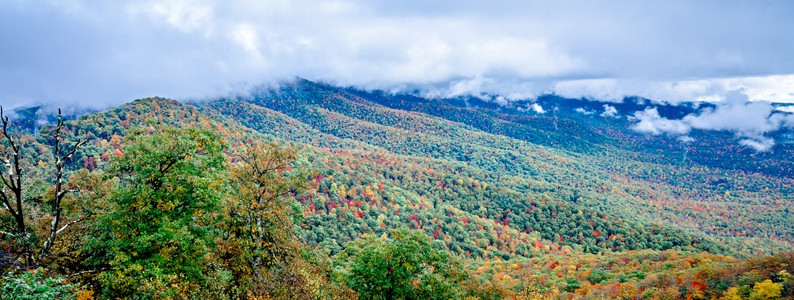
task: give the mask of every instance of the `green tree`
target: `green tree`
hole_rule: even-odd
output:
[[[334,259],[337,269],[337,279],[345,283],[352,289],[358,292],[361,299],[449,299],[460,298],[462,294],[461,284],[468,277],[461,270],[458,264],[446,251],[431,248],[431,239],[420,231],[412,231],[405,228],[391,232],[390,238],[369,236],[347,243],[344,250]]]
[[[100,238],[92,243],[94,252],[106,254],[99,260],[108,270],[98,277],[106,297],[133,296],[147,298],[182,298],[195,293],[207,282],[208,255],[213,244],[212,226],[225,183],[223,143],[218,135],[208,131],[192,129],[161,129],[163,130],[135,131],[127,136],[129,143],[122,148],[123,156],[113,161],[109,171],[120,179],[111,195],[110,212],[102,217],[97,228]]]
[[[566,284],[566,285],[564,288],[565,291],[569,292],[573,292],[581,287],[580,286],[579,282],[576,279],[572,278],[569,279],[567,279]]]

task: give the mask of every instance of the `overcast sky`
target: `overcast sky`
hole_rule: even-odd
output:
[[[299,77],[370,89],[419,90],[435,97],[496,92],[509,98],[531,98],[550,91],[565,96],[616,100],[625,95],[638,95],[664,101],[721,100],[727,91],[743,87],[751,100],[794,101],[794,1],[558,1],[373,1],[237,0],[215,1],[160,0],[142,1],[49,1],[1,0],[0,5],[0,103],[9,106],[41,102],[71,103],[99,107],[123,103],[137,98],[157,95],[179,99],[207,98],[244,90],[255,85]]]

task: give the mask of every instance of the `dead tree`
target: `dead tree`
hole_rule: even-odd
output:
[[[0,107],[0,119],[2,122],[2,135],[7,144],[4,160],[5,172],[0,175],[0,180],[2,180],[2,188],[0,188],[0,198],[5,208],[14,219],[14,226],[3,232],[4,235],[8,235],[17,240],[22,242],[22,253],[26,261],[31,261],[32,257],[29,245],[30,234],[28,233],[23,209],[22,178],[20,163],[20,146],[12,137],[10,133],[8,117],[4,115],[2,107]]]
[[[76,190],[65,188],[64,179],[64,169],[66,161],[71,159],[81,145],[82,147],[88,140],[78,140],[72,145],[71,149],[67,148],[62,149],[62,133],[64,122],[61,116],[61,111],[59,108],[58,115],[57,124],[55,128],[54,143],[55,174],[56,178],[53,206],[53,218],[50,225],[49,234],[42,247],[39,257],[42,258],[47,255],[58,234],[62,232],[72,225],[86,219],[90,215],[85,215],[78,219],[68,222],[59,228],[62,212],[61,201],[67,194]]]
[[[86,215],[61,225],[62,217],[62,209],[61,204],[63,199],[67,194],[76,190],[66,188],[64,170],[66,162],[71,159],[78,149],[88,141],[80,139],[70,146],[65,146],[63,137],[64,123],[59,109],[53,138],[54,144],[53,157],[55,161],[55,189],[52,207],[52,218],[48,230],[48,234],[38,254],[34,255],[31,250],[30,233],[25,223],[25,217],[23,207],[22,169],[20,165],[20,146],[11,136],[8,117],[3,114],[2,106],[0,109],[0,118],[2,122],[2,135],[9,145],[6,155],[5,164],[8,174],[0,174],[3,186],[0,192],[0,199],[15,221],[15,227],[9,232],[2,232],[16,238],[23,243],[23,256],[30,265],[47,256],[57,236],[71,226],[86,219],[90,215]]]

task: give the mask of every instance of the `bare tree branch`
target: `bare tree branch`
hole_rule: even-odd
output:
[[[9,174],[0,174],[0,178],[4,186],[0,191],[2,201],[5,206],[16,222],[15,235],[19,237],[27,238],[28,237],[24,214],[22,207],[22,173],[20,163],[20,147],[11,136],[9,129],[10,122],[8,117],[4,113],[2,106],[0,106],[0,122],[2,122],[2,130],[0,133],[7,142],[11,150],[11,153],[6,153],[5,165]],[[31,258],[28,242],[24,241],[23,250],[23,254],[29,262]],[[9,195],[5,188],[8,188],[13,196]]]
[[[62,208],[61,204],[62,200],[68,193],[77,191],[73,189],[64,189],[63,185],[64,181],[64,169],[66,161],[70,159],[75,154],[79,147],[88,141],[79,139],[65,154],[61,154],[62,131],[64,127],[64,121],[62,118],[61,111],[59,108],[58,113],[58,120],[55,128],[54,143],[54,150],[53,155],[56,162],[55,165],[56,173],[55,192],[53,206],[54,215],[50,225],[49,235],[45,241],[39,254],[40,258],[46,257],[58,234],[74,223],[73,222],[67,223],[64,227],[59,229],[59,225],[62,213]],[[89,216],[87,215],[75,221],[78,222]]]
[[[101,272],[110,270],[110,268],[101,268],[103,269],[90,270],[86,270],[77,272],[69,275],[68,277],[71,278],[86,274],[89,274]]]
[[[90,214],[87,214],[78,219],[68,222],[66,224],[56,231],[56,234],[59,234],[66,230],[69,227],[85,220],[91,216]]]

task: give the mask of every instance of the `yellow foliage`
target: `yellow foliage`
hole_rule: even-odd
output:
[[[780,297],[782,289],[782,284],[774,283],[768,279],[761,282],[756,283],[753,288],[753,293],[751,294],[751,298],[756,299],[776,299]]]
[[[739,291],[737,287],[731,287],[726,291],[724,292],[722,297],[719,299],[724,300],[742,300],[741,296],[739,295]]]
[[[780,276],[784,282],[788,282],[794,280],[794,277],[785,270],[781,270],[778,274],[778,276]]]
[[[95,291],[91,290],[79,290],[76,294],[77,297],[75,298],[78,300],[91,300],[95,299],[93,295]]]
[[[559,290],[555,289],[551,291],[545,293],[538,290],[535,286],[531,285],[526,285],[522,290],[514,299],[521,300],[550,300],[559,298]]]

